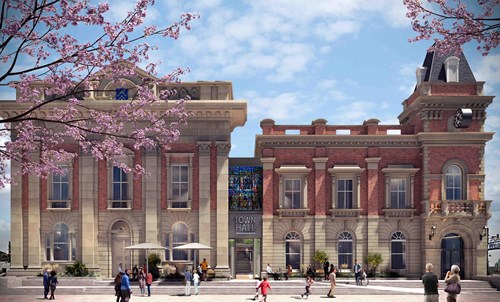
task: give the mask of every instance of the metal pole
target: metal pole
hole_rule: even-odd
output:
[[[489,229],[490,228],[486,227],[487,237],[486,235],[487,240],[485,241],[487,241],[486,246],[487,244],[486,251],[486,257],[487,257],[486,262],[487,266],[486,264],[486,270],[487,268],[486,272],[488,276],[489,274],[489,243],[490,238],[489,233]]]

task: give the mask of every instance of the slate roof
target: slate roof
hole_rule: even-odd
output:
[[[462,52],[458,55],[452,53],[446,54],[442,54],[434,52],[428,52],[424,60],[423,67],[427,67],[426,73],[424,81],[429,82],[446,82],[446,78],[445,67],[444,63],[447,58],[451,56],[456,56],[460,59],[459,64],[459,83],[471,83],[476,82],[475,78],[469,65],[467,60]]]

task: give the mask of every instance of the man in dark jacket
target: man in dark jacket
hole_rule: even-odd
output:
[[[422,277],[422,281],[424,285],[424,297],[425,297],[424,301],[427,302],[438,302],[439,300],[438,289],[438,280],[437,275],[432,272],[434,266],[430,263],[426,263],[426,272]]]
[[[48,299],[49,287],[49,274],[47,269],[44,269],[43,277],[44,295],[44,299]]]

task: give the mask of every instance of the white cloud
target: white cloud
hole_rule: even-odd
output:
[[[8,252],[8,243],[10,240],[10,223],[2,219],[0,219],[0,250],[6,252]]]
[[[304,99],[300,94],[291,92],[289,93],[284,93],[274,96],[260,96],[256,91],[247,91],[244,98],[248,99],[248,114],[250,118],[258,120],[266,118],[271,118],[280,124],[286,124],[303,118],[308,113],[316,111],[311,104],[303,101]]]

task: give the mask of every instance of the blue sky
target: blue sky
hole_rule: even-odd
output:
[[[310,124],[313,119],[324,118],[331,124],[362,124],[365,119],[377,118],[384,124],[399,124],[397,117],[402,109],[401,102],[411,94],[415,84],[415,69],[422,64],[430,41],[409,44],[408,39],[414,35],[401,0],[358,0],[316,1],[274,0],[224,1],[220,0],[178,1],[157,0],[146,20],[146,24],[166,25],[177,19],[182,12],[200,12],[201,18],[193,22],[191,31],[183,33],[178,41],[164,40],[152,41],[160,46],[151,59],[163,63],[159,74],[165,74],[176,67],[190,67],[191,73],[183,78],[184,81],[213,80],[232,81],[234,98],[248,100],[248,119],[246,125],[233,131],[231,157],[253,157],[255,135],[261,133],[259,122],[265,118],[272,118],[279,124]],[[492,209],[493,215],[489,223],[492,235],[500,232],[500,166],[500,139],[496,136],[486,146],[486,199],[493,200]],[[486,81],[485,94],[498,95],[500,91],[500,50],[494,50],[486,57],[475,51],[475,44],[465,46],[465,54],[477,80]],[[6,250],[9,225],[9,187],[0,194],[0,226],[0,250]],[[489,108],[485,131],[500,132],[500,103],[496,98]],[[112,0],[110,16],[118,21],[132,7],[133,1]],[[0,89],[0,99],[12,99],[13,92]],[[493,254],[492,260],[500,259],[500,253]]]

